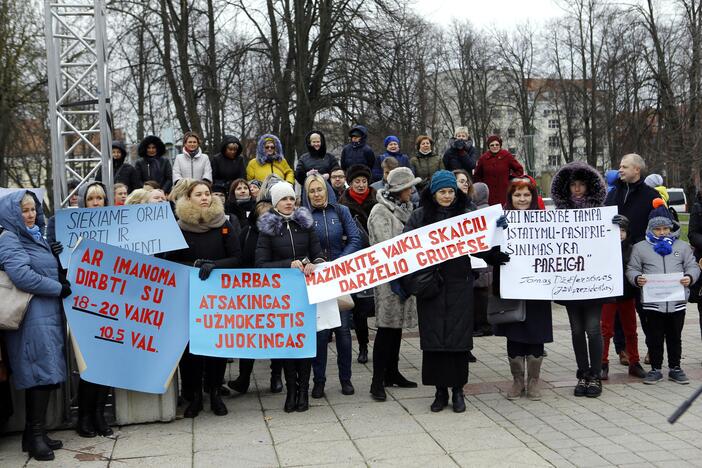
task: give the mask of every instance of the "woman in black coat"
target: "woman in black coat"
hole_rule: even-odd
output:
[[[138,147],[138,154],[139,158],[135,164],[135,168],[139,177],[140,187],[149,180],[153,180],[157,182],[165,193],[170,193],[173,184],[172,165],[170,159],[165,155],[166,151],[165,143],[158,137],[150,134],[141,141]]]
[[[178,224],[188,245],[188,248],[166,253],[164,257],[168,260],[195,267],[200,269],[199,276],[201,280],[206,280],[214,268],[235,268],[239,266],[241,254],[239,240],[235,236],[233,227],[226,218],[220,199],[212,196],[209,183],[202,181],[192,181],[183,195],[176,201],[176,214],[178,218]],[[184,413],[185,418],[195,418],[203,408],[203,375],[210,397],[210,406],[213,413],[219,416],[227,415],[228,411],[221,398],[220,387],[224,377],[227,361],[223,358],[190,354],[188,345],[180,361],[180,370],[183,387],[183,396],[190,402]]]
[[[295,192],[291,184],[281,181],[271,187],[270,193],[273,209],[260,217],[257,223],[259,230],[255,259],[257,268],[297,268],[307,275],[314,270],[314,264],[324,262],[321,246],[314,227],[312,215],[305,207],[295,208]],[[307,411],[309,407],[309,382],[313,358],[284,359],[283,363],[287,392],[284,408],[284,412]]]
[[[220,146],[220,152],[212,158],[211,164],[212,168],[213,188],[214,192],[228,193],[231,185],[234,180],[246,178],[246,166],[248,162],[241,155],[243,147],[239,139],[235,136],[225,135]]]
[[[463,388],[468,380],[469,354],[472,347],[473,312],[472,307],[465,307],[473,302],[473,275],[469,256],[462,256],[429,268],[435,268],[443,280],[438,294],[428,297],[417,297],[417,305],[420,339],[420,346],[423,352],[422,365],[422,384],[436,386],[435,400],[431,405],[431,411],[438,412],[448,405],[448,387],[452,387],[452,403],[454,412],[462,412],[466,409]],[[414,212],[407,223],[404,230],[406,232],[468,212],[469,201],[464,193],[458,189],[455,175],[445,170],[440,170],[433,175],[430,185],[422,194],[421,207]]]
[[[305,141],[308,151],[299,158],[295,171],[295,179],[300,185],[304,185],[306,178],[310,171],[316,170],[321,175],[326,175],[325,180],[328,180],[330,174],[333,168],[339,164],[336,156],[327,152],[326,141],[324,134],[318,130],[312,130],[306,134]]]

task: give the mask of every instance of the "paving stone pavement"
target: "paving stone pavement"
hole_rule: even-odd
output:
[[[589,467],[602,466],[671,467],[702,466],[702,399],[674,426],[665,421],[672,411],[702,383],[702,346],[697,309],[689,305],[683,339],[683,368],[691,378],[691,385],[684,386],[667,381],[649,387],[629,376],[611,353],[611,378],[599,399],[576,398],[571,394],[575,379],[575,364],[565,309],[554,306],[554,343],[547,345],[548,354],[543,364],[544,394],[542,401],[506,401],[501,392],[509,386],[510,377],[503,337],[477,337],[474,352],[479,361],[471,367],[466,393],[467,412],[455,415],[449,408],[438,414],[429,411],[434,389],[420,385],[417,389],[388,389],[388,402],[374,402],[368,394],[372,365],[353,364],[354,396],[342,396],[336,377],[335,350],[331,343],[325,398],[312,401],[309,412],[287,414],[282,411],[284,394],[270,395],[268,362],[257,362],[250,393],[225,398],[230,415],[216,418],[207,408],[198,418],[115,428],[114,438],[79,439],[71,430],[55,433],[65,444],[54,462],[40,463],[30,459],[19,450],[19,434],[0,437],[0,468],[44,465],[56,467],[263,467],[285,466],[388,467],[523,466]],[[420,382],[421,354],[416,329],[405,333],[402,346],[401,371],[409,378]],[[236,362],[228,370],[230,379],[237,376]],[[643,339],[638,348],[644,352]]]

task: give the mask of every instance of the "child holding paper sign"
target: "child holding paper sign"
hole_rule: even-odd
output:
[[[647,282],[646,274],[666,274],[683,272],[684,277],[679,281],[686,289],[697,280],[700,274],[700,269],[695,260],[692,249],[689,244],[679,239],[679,225],[673,221],[662,199],[654,199],[653,208],[649,216],[645,239],[634,245],[626,272],[628,281],[642,289]],[[685,319],[686,301],[654,302],[642,302],[642,307],[649,316],[649,332],[648,336],[650,357],[652,368],[644,379],[644,384],[654,384],[662,380],[663,344],[665,340],[668,355],[669,380],[682,384],[689,384],[689,379],[680,367],[681,347],[681,334]]]

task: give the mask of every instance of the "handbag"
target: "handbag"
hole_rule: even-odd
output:
[[[488,297],[487,318],[488,323],[492,325],[521,322],[525,321],[526,317],[526,301],[518,299],[505,299],[492,294]]]
[[[404,276],[400,279],[401,286],[408,295],[413,295],[419,299],[430,299],[437,296],[441,292],[443,285],[443,279],[438,268],[430,267],[408,275]]]
[[[337,297],[337,302],[339,311],[349,311],[353,309],[355,305],[353,298],[348,294]]]
[[[19,290],[13,283],[5,271],[0,270],[0,295],[3,299],[2,307],[0,307],[0,330],[16,330],[20,327],[33,295],[33,294]]]

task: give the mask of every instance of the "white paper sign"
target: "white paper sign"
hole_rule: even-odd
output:
[[[623,279],[620,234],[619,227],[610,221],[617,212],[617,206],[571,210],[538,210],[510,211],[506,213],[509,225],[501,249],[512,257],[500,270],[500,297],[513,299],[566,300],[592,299],[622,295]]]
[[[498,204],[489,207],[444,220],[400,235],[330,262],[319,264],[312,274],[306,276],[308,297],[311,304],[329,300],[345,294],[356,293],[388,282],[432,265],[437,265],[445,261],[474,253],[485,251],[498,244],[502,230],[496,227],[496,221],[504,212]]]
[[[642,303],[657,302],[671,302],[686,301],[685,292],[685,288],[680,282],[684,275],[682,271],[677,273],[661,274],[647,274],[643,276],[646,278],[646,283],[642,288]]]
[[[338,307],[337,299],[333,299],[327,301],[321,302],[317,304],[317,330],[318,332],[323,330],[336,328],[341,326],[340,313]]]

